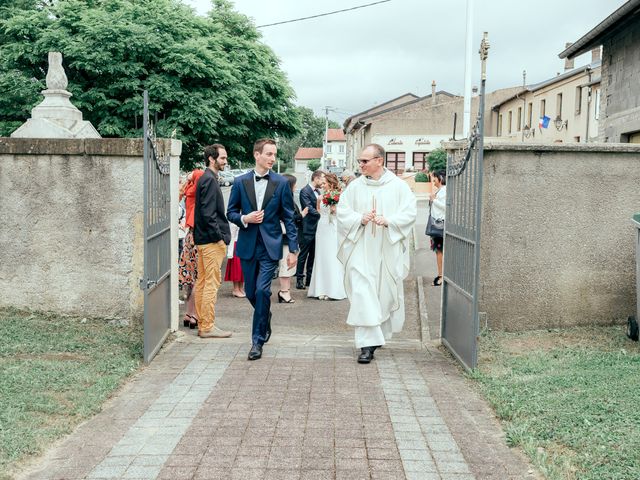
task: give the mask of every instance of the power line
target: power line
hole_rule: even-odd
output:
[[[311,16],[298,18],[290,20],[278,22],[270,24],[260,25],[255,28],[261,28],[279,25],[283,24],[296,22],[321,17],[354,10],[364,8],[375,5],[389,2],[392,0],[382,0],[375,2],[371,3],[353,7],[349,8],[325,13]]]

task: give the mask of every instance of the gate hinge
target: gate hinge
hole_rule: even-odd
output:
[[[141,278],[140,280],[139,278],[139,288],[142,290],[146,290],[156,285],[156,281]]]

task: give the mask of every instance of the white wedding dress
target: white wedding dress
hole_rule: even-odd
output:
[[[337,226],[336,216],[330,214],[330,208],[322,204],[320,210],[321,217],[318,222],[315,243],[315,257],[311,280],[308,291],[308,296],[322,298],[327,297],[331,299],[338,300],[346,298],[346,293],[344,285],[344,268],[341,262],[337,258],[338,245]]]

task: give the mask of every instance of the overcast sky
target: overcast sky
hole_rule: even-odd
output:
[[[339,14],[293,23],[260,29],[264,42],[274,50],[296,93],[298,104],[313,108],[316,113],[324,115],[323,106],[333,106],[337,111],[330,114],[330,118],[342,122],[346,117],[408,92],[422,96],[430,93],[432,80],[436,81],[438,90],[445,90],[455,94],[463,94],[466,17],[466,0],[392,0],[386,3]],[[487,90],[493,90],[522,84],[522,71],[527,70],[527,83],[536,83],[552,77],[564,70],[564,60],[557,58],[566,43],[576,41],[627,0],[474,0],[474,39],[472,84],[479,84],[479,61],[477,52],[483,31],[488,31],[491,47],[489,52]],[[338,10],[370,3],[376,0],[235,0],[236,10],[252,18],[257,25],[261,25]],[[182,0],[204,15],[210,6],[210,0]],[[590,63],[590,53],[576,59],[575,67]]]

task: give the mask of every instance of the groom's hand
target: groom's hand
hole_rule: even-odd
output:
[[[293,268],[297,263],[298,254],[297,252],[295,253],[289,253],[287,257],[287,265],[289,269]]]
[[[262,210],[258,211],[254,211],[248,214],[243,217],[244,222],[250,224],[258,224],[263,222],[264,216],[264,212],[265,211]]]

